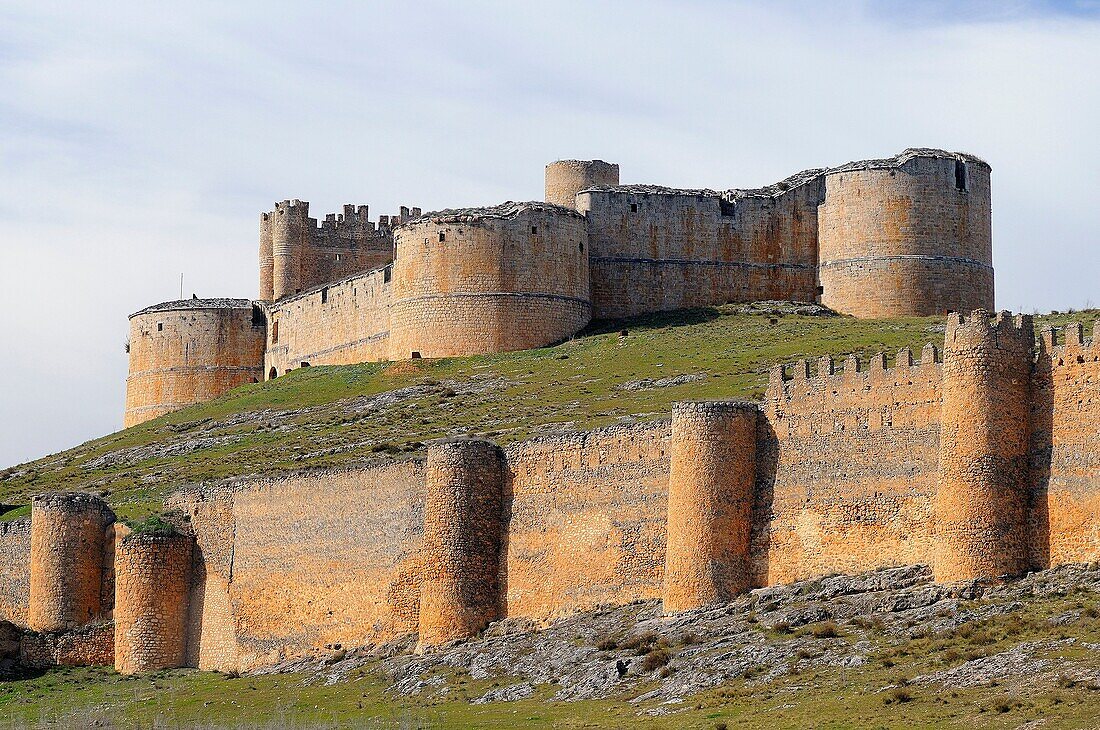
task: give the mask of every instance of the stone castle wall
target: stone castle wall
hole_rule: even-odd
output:
[[[1031,544],[1030,563],[1041,566],[1100,560],[1100,525],[1095,518],[1100,512],[1100,493],[1097,476],[1100,472],[1100,395],[1096,388],[1100,380],[1100,325],[1099,321],[1094,327],[1091,340],[1085,339],[1082,325],[1075,324],[1057,332],[1044,331],[1032,386],[1029,461],[1028,505]]]
[[[263,312],[248,300],[183,300],[150,307],[130,316],[129,375],[127,379],[124,425],[131,426],[192,404],[210,400],[240,385],[261,380],[266,328]]]
[[[393,303],[390,328],[390,359],[455,356],[534,348],[566,339],[577,333],[591,318],[585,219],[572,210],[541,203],[505,204],[496,208],[442,211],[401,226],[396,233],[396,256],[393,272]]]
[[[0,523],[0,621],[6,621],[22,626],[27,625],[30,586],[31,523],[29,517]]]
[[[713,191],[672,190],[653,186],[628,186],[585,190],[577,196],[578,209],[586,215],[591,254],[593,317],[616,318],[683,308],[762,300],[815,301],[817,278],[816,210],[820,183],[813,180],[786,191],[720,194]]]
[[[280,301],[268,307],[268,341],[263,368],[268,379],[307,365],[339,365],[384,360],[388,358],[392,287],[390,283],[391,269],[387,267],[344,279]]]
[[[894,165],[855,165],[825,174],[824,201],[819,209],[821,303],[838,311],[861,317],[929,316],[994,308],[990,194],[990,168],[986,163],[965,155],[902,155]]]
[[[895,367],[887,369],[881,354],[862,366],[857,357],[847,357],[842,371],[836,373],[832,358],[822,358],[813,374],[805,361],[795,364],[791,379],[783,380],[783,368],[774,369],[764,401],[765,420],[759,440],[753,538],[754,585],[767,585],[832,573],[856,572],[887,564],[931,563],[931,519],[938,474],[942,366],[935,362],[935,348],[928,346],[917,364],[907,349],[898,354]]]
[[[596,186],[617,186],[619,182],[619,165],[598,160],[558,160],[545,167],[545,202],[569,208],[576,208],[576,197],[578,192]]]
[[[315,651],[418,635],[423,648],[473,633],[495,618],[514,617],[543,622],[596,606],[664,596],[670,610],[722,601],[747,588],[898,564],[929,563],[940,580],[983,578],[1100,557],[1100,534],[1092,518],[1100,504],[1100,471],[1094,446],[1100,433],[1096,392],[1100,352],[1079,326],[1046,335],[1036,352],[1028,320],[979,312],[947,321],[943,363],[929,344],[918,359],[903,349],[890,368],[882,354],[863,365],[853,356],[837,371],[832,358],[773,370],[762,404],[694,403],[677,406],[672,423],[660,421],[529,440],[501,450],[486,441],[466,440],[432,444],[427,459],[198,488],[176,494],[170,504],[187,509],[195,538],[188,595],[177,603],[187,614],[185,663],[207,669],[244,669]],[[30,604],[49,604],[51,615],[79,614],[80,621],[54,621],[65,629],[87,619],[98,592],[78,569],[44,572],[34,564],[60,566],[107,554],[93,544],[103,529],[87,531],[90,550],[76,551],[84,526],[110,521],[98,504],[63,510],[63,520],[41,507],[86,498],[46,497],[32,515]],[[134,572],[123,547],[117,556],[116,615],[120,632],[131,622],[124,604]],[[36,533],[60,536],[36,542]]]

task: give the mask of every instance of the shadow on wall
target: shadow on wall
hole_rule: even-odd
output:
[[[768,418],[760,417],[757,423],[756,478],[752,520],[750,578],[752,587],[762,587],[769,584],[768,565],[767,557],[770,553],[771,543],[771,534],[770,527],[774,518],[773,509],[779,453],[779,442],[777,434]]]
[[[632,317],[623,319],[616,319],[594,320],[575,336],[580,337],[617,332],[624,329],[624,325],[629,325],[630,330],[647,330],[678,326],[703,324],[720,318],[724,315],[717,308],[707,307],[672,311]]]

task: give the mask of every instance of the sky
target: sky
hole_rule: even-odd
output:
[[[543,165],[561,157],[619,162],[623,182],[721,189],[767,185],[802,169],[894,154],[907,147],[937,147],[974,153],[993,165],[994,250],[998,308],[1029,312],[1099,305],[1100,159],[1100,0],[917,0],[743,1],[736,0],[495,2],[275,2],[104,3],[0,0],[0,468],[51,453],[121,428],[126,371],[127,316],[145,305],[178,298],[181,272],[185,295],[256,297],[258,215],[287,197],[308,200],[315,216],[349,203],[370,204],[373,219],[405,205],[434,209],[542,198]]]

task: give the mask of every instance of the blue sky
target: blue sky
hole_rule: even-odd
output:
[[[800,169],[895,153],[910,145],[972,151],[993,165],[995,258],[999,306],[1028,312],[1099,304],[1096,194],[1100,164],[1100,9],[1097,2],[717,2],[486,2],[150,3],[0,2],[0,318],[4,377],[0,382],[0,466],[34,458],[121,427],[128,313],[176,296],[182,271],[187,295],[256,296],[257,217],[277,199],[308,199],[315,214],[338,210],[344,202],[371,204],[373,217],[410,204],[427,209],[542,197],[542,165],[554,159],[598,157],[620,163],[623,181],[719,188],[773,183]]]

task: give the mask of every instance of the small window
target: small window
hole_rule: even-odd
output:
[[[824,287],[822,285],[818,285],[820,286],[817,286],[817,294],[822,295],[824,291]]]
[[[278,343],[279,337],[279,322],[275,321],[272,325],[272,344]]]
[[[327,303],[328,299],[328,287],[324,287],[321,291],[321,303],[323,304]]]
[[[438,241],[440,242],[444,242],[445,240],[445,232],[443,231],[439,231],[438,236]]]
[[[418,351],[413,351],[411,354],[411,359],[421,359],[421,353]]]
[[[963,191],[968,191],[968,172],[966,162],[962,160],[956,160],[955,165],[955,185],[958,190]]]
[[[638,207],[636,203],[631,203],[630,206],[630,212],[636,212],[638,211]]]
[[[582,254],[584,251],[584,244],[583,242],[579,244],[579,250]]]
[[[392,271],[392,266],[388,266],[383,269],[383,282],[387,283],[391,281]]]
[[[163,331],[163,323],[158,322],[157,325],[157,330],[158,332]]]
[[[342,259],[342,255],[340,254],[336,254],[335,257],[336,262],[340,262]]]
[[[272,380],[278,377],[278,373],[276,368],[272,367],[269,372],[269,379]]]
[[[537,234],[538,232],[537,226],[532,226],[531,229],[531,233],[533,234]]]

